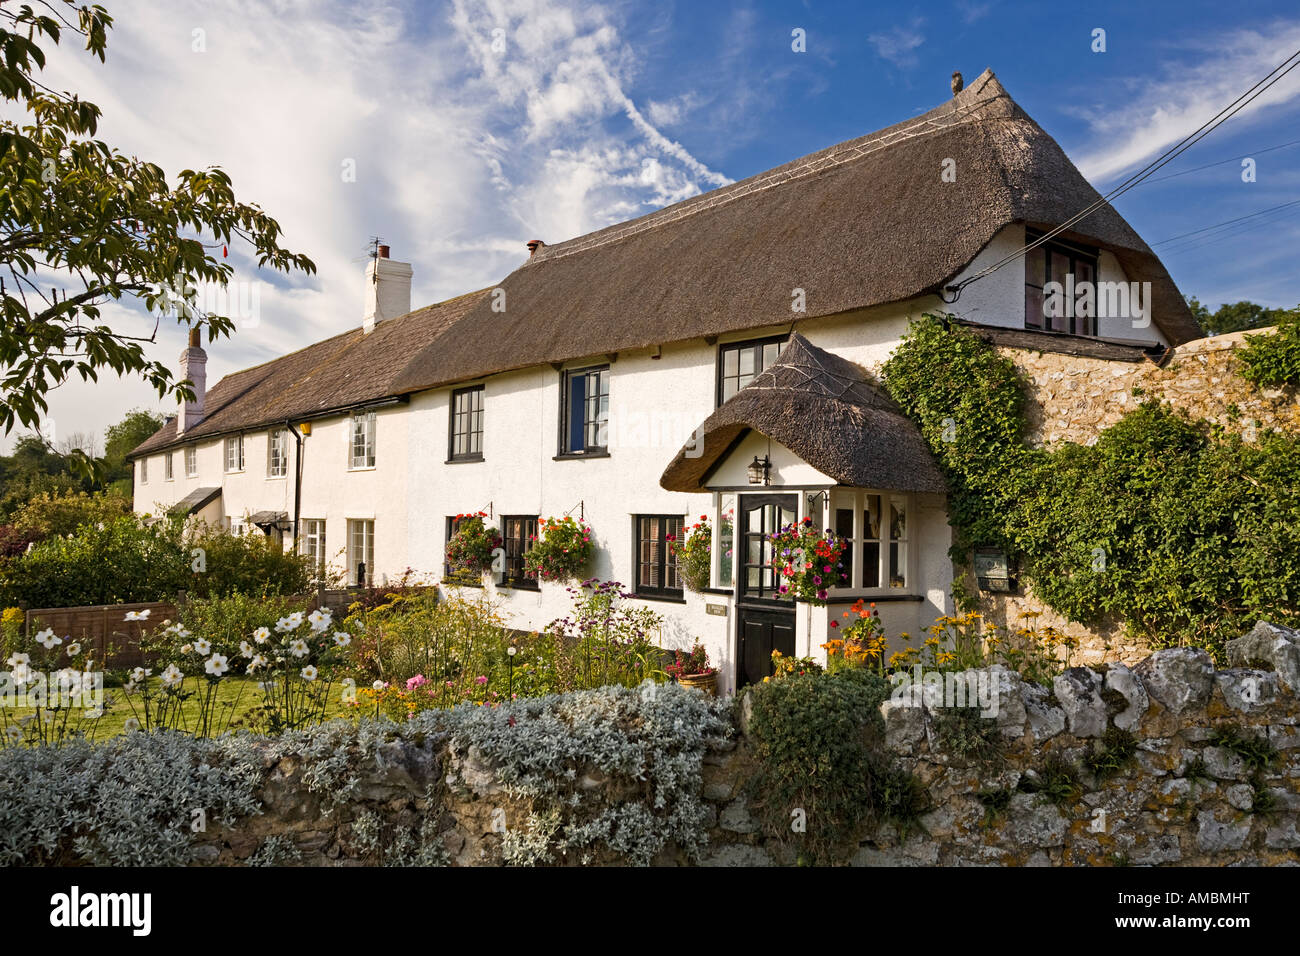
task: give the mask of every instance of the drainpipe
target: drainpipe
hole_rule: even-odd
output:
[[[295,473],[294,508],[292,530],[292,543],[294,554],[299,551],[299,528],[302,482],[303,466],[303,437],[297,428],[290,421],[286,420],[286,430],[293,434],[296,442]]]

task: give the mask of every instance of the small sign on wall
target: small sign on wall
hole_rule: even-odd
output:
[[[1003,549],[987,547],[974,549],[974,569],[979,588],[986,592],[1013,592],[1016,588],[1016,569],[1014,560]]]
[[[728,610],[725,604],[706,603],[705,608],[707,614],[715,616],[727,616]]]

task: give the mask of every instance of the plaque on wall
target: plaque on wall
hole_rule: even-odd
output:
[[[983,547],[974,549],[974,569],[980,591],[1008,593],[1016,590],[1016,570],[1014,562],[1005,550],[999,548]]]

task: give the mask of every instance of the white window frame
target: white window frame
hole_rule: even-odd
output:
[[[140,460],[140,484],[148,484],[148,458],[143,456]]]
[[[185,447],[185,468],[187,477],[196,477],[198,474],[197,451],[197,446],[191,445]]]
[[[376,465],[376,412],[355,412],[350,419],[350,430],[348,448],[348,470],[353,471],[373,469]]]
[[[288,475],[288,433],[286,429],[273,429],[268,432],[267,457],[267,478],[282,478]]]
[[[225,439],[224,452],[225,473],[239,473],[244,471],[245,462],[243,434],[233,436],[229,436]],[[237,453],[236,467],[232,467],[232,450]]]
[[[362,586],[375,579],[373,562],[374,548],[374,529],[375,523],[373,519],[347,519],[347,583]],[[358,557],[358,549],[362,552],[361,559],[365,564],[367,582],[357,581]],[[358,543],[358,532],[361,536]]]
[[[735,525],[738,497],[736,492],[714,492],[711,519],[710,586],[720,590],[733,591],[736,585],[735,562],[736,529]],[[721,545],[721,533],[723,526],[723,517],[729,511],[732,527],[730,580],[722,580],[723,552]]]
[[[830,589],[831,593],[847,592],[871,595],[914,594],[916,584],[914,535],[917,512],[914,495],[877,489],[836,488],[831,491],[830,505],[826,515],[827,526],[835,529],[837,509],[853,508],[853,536],[849,547],[852,556],[851,579],[847,584]],[[868,543],[879,543],[878,572],[879,586],[867,587],[863,585],[863,546]],[[864,515],[868,496],[880,496],[881,509],[879,537],[865,538]],[[891,545],[899,546],[903,579],[900,585],[890,584]],[[903,510],[902,536],[893,538],[891,505],[900,505]]]
[[[318,570],[325,556],[326,534],[326,519],[302,519],[302,529],[299,537],[300,545],[300,552],[311,559],[313,570]]]
[[[164,481],[174,481],[174,475],[173,452],[169,451],[163,455],[164,469]]]

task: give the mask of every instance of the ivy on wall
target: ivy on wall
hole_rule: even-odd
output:
[[[1291,386],[1300,386],[1300,310],[1293,310],[1278,319],[1276,331],[1270,335],[1246,335],[1246,345],[1239,355],[1243,363],[1242,377],[1264,388]]]
[[[956,531],[952,558],[959,567],[969,566],[972,546],[992,544],[1018,554],[1022,577],[1046,604],[1070,619],[1090,627],[1117,616],[1130,632],[1155,646],[1200,645],[1221,658],[1223,644],[1262,617],[1294,620],[1300,608],[1300,441],[1293,435],[1266,430],[1253,445],[1158,403],[1146,401],[1102,433],[1094,446],[1068,444],[1053,450],[1030,448],[1026,442],[1025,391],[1016,366],[975,334],[946,324],[941,316],[928,315],[917,321],[882,370],[888,391],[918,426],[943,469],[950,485],[949,517]]]

